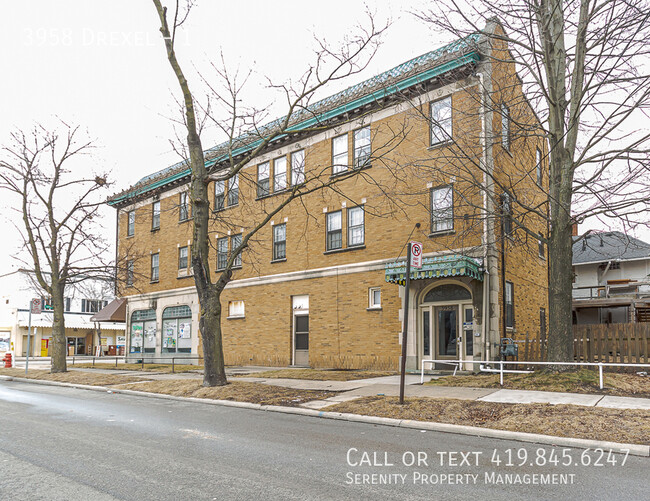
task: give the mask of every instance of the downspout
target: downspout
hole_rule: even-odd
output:
[[[484,360],[491,360],[492,337],[499,337],[499,319],[498,296],[499,292],[498,275],[498,261],[496,256],[493,200],[494,190],[494,182],[492,178],[493,166],[491,133],[492,123],[492,113],[488,107],[489,97],[491,89],[491,68],[488,62],[484,62],[484,71],[477,73],[481,87],[481,140],[483,148],[483,174],[485,187],[483,193],[485,212],[483,235],[487,278],[484,283],[487,307],[483,317],[487,319],[484,323]]]
[[[118,278],[117,276],[118,264],[119,248],[118,250],[119,238],[119,208],[116,208],[116,213],[115,236],[115,263],[114,286],[114,294],[117,299],[118,296]]]
[[[481,331],[483,343],[483,359],[488,360],[487,356],[489,344],[487,338],[488,331],[487,324],[489,320],[488,307],[489,286],[490,276],[487,264],[488,254],[487,248],[489,235],[488,234],[488,177],[486,172],[487,166],[486,132],[485,113],[485,97],[484,78],[483,73],[476,73],[479,81],[481,127],[480,142],[482,153],[481,160],[483,164],[483,204],[485,212],[483,223],[483,244],[484,250],[483,254],[484,272],[483,295],[482,306],[482,320]]]

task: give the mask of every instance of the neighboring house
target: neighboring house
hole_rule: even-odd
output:
[[[587,324],[643,322],[650,322],[650,244],[616,231],[611,232],[596,232],[580,237],[574,235],[573,254],[574,282],[573,296],[574,324]]]
[[[27,352],[27,343],[29,319],[29,306],[32,298],[41,298],[44,308],[42,313],[31,315],[32,335],[30,349],[30,356],[48,356],[52,334],[53,313],[49,310],[51,299],[39,292],[31,272],[20,269],[0,277],[0,353],[11,351],[17,356],[25,356]],[[96,280],[86,280],[75,287],[71,287],[66,291],[64,316],[65,320],[68,355],[87,355],[94,354],[99,343],[96,329],[97,323],[92,321],[91,317],[98,312],[114,298],[110,290],[113,285]],[[120,344],[124,347],[125,339],[125,323],[101,322],[103,352],[108,353],[111,346],[116,353]]]
[[[424,359],[498,358],[500,337],[533,338],[545,329],[547,302],[547,264],[543,245],[534,239],[518,245],[516,236],[527,236],[514,222],[518,214],[507,212],[503,226],[497,216],[483,217],[484,204],[502,204],[509,211],[511,199],[491,182],[478,187],[465,177],[448,174],[449,164],[479,180],[486,179],[472,163],[447,158],[458,145],[502,179],[501,187],[511,182],[530,203],[543,207],[548,180],[544,144],[535,133],[525,138],[514,130],[511,112],[536,124],[531,108],[509,109],[507,102],[524,102],[513,65],[494,62],[484,56],[489,49],[476,35],[424,55],[313,105],[312,112],[295,121],[291,137],[281,136],[247,165],[236,179],[212,183],[210,201],[214,214],[211,230],[212,271],[215,277],[245,230],[279,199],[284,188],[303,181],[305,173],[322,172],[326,179],[359,167],[365,173],[286,207],[255,238],[252,249],[245,251],[222,297],[224,353],[227,364],[306,365],[317,367],[397,367],[400,358],[404,297],[404,247],[409,238],[423,242],[424,268],[412,271],[407,364],[416,369]],[[192,226],[188,196],[189,170],[183,162],[146,177],[108,201],[117,210],[119,258],[127,261],[127,275],[120,296],[127,299],[127,355],[131,359],[192,356],[202,353],[198,331],[199,304],[190,266]],[[213,173],[226,168],[225,144],[207,151],[207,166]],[[399,179],[400,210],[390,210],[386,194]],[[406,137],[387,148],[381,143],[393,131],[406,131]],[[517,98],[497,92],[499,78]],[[545,221],[527,221],[540,234],[546,227]],[[244,136],[242,150],[252,148],[251,139]],[[497,109],[480,103],[500,103]],[[383,151],[382,159],[367,161]]]

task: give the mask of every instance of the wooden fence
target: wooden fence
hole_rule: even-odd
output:
[[[575,362],[632,363],[650,363],[650,323],[627,323],[619,324],[573,325],[573,341],[574,358]],[[547,355],[548,345],[546,335],[542,334],[532,337],[526,334],[524,339],[518,341],[519,347],[519,360],[547,361]],[[631,368],[619,368],[611,367],[605,369],[611,371],[634,371],[639,369]],[[533,366],[530,368],[540,368],[540,366]]]
[[[573,326],[574,340],[574,357],[576,361],[585,362],[626,363],[650,363],[649,353],[650,349],[650,323],[642,323],[607,324],[589,325],[579,325]],[[626,369],[634,371],[635,367]]]

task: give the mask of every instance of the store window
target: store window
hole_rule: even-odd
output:
[[[156,313],[154,309],[144,310],[134,311],[131,317],[130,344],[130,353],[154,353],[156,345]]]
[[[191,340],[192,318],[191,309],[185,305],[166,308],[163,312],[162,333],[162,353],[191,353]]]

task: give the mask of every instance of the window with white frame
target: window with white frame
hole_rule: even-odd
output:
[[[239,234],[231,236],[230,243],[231,247],[230,251],[235,252],[237,248],[241,245],[242,241],[242,234]],[[241,251],[236,256],[233,262],[233,267],[242,267]]]
[[[510,149],[511,137],[511,133],[510,112],[508,106],[503,102],[501,105],[502,145],[508,152]]]
[[[348,135],[345,134],[332,139],[332,156],[333,174],[341,173],[348,169]]]
[[[453,201],[453,187],[450,185],[442,187],[433,188],[430,195],[431,201],[431,232],[433,233],[453,230],[454,226]]]
[[[370,167],[371,151],[371,140],[370,127],[365,127],[354,132],[354,159],[353,164],[355,168]]]
[[[381,309],[381,287],[370,287],[369,290],[369,309]]]
[[[228,316],[231,318],[244,317],[245,315],[245,308],[244,301],[230,301],[229,304]]]
[[[228,237],[225,237],[217,239],[217,270],[221,270],[225,269],[227,264],[228,258]]]
[[[160,201],[154,201],[152,205],[152,229],[159,229],[160,227],[160,213],[161,205]]]
[[[452,138],[452,100],[451,96],[447,97],[431,103],[430,114],[430,140],[431,146],[447,142]]]
[[[541,152],[539,148],[537,148],[536,151],[536,174],[537,184],[542,187],[542,156]]]
[[[179,270],[184,270],[188,268],[188,247],[186,246],[182,246],[184,247],[179,247],[178,260],[178,266]]]
[[[342,248],[342,211],[337,211],[326,214],[326,229],[327,233],[326,240],[326,250],[328,251]]]
[[[215,181],[214,186],[214,211],[220,210],[224,208],[225,196],[225,183],[224,179],[219,181]]]
[[[273,260],[281,260],[286,259],[286,224],[280,224],[273,226]]]
[[[305,182],[305,154],[304,150],[300,150],[291,154],[291,164],[292,184],[297,185],[301,184]]]
[[[189,197],[187,192],[180,193],[179,208],[179,221],[185,221],[189,219]]]
[[[514,286],[512,282],[506,281],[505,284],[505,308],[506,306],[505,316],[506,328],[514,328],[515,322],[514,297]]]
[[[274,182],[273,191],[278,192],[286,189],[287,185],[287,161],[285,156],[274,159]]]
[[[228,195],[228,206],[234,206],[238,204],[239,196],[239,176],[237,172],[229,181],[229,187],[227,197]]]
[[[539,233],[538,242],[538,247],[539,257],[544,258],[545,258],[545,247],[542,233]]]
[[[135,220],[135,212],[134,210],[127,212],[127,221],[128,219],[127,228],[127,236],[133,236],[134,234]]]
[[[359,246],[364,244],[365,240],[364,215],[364,208],[360,206],[359,207],[355,207],[347,209],[348,221],[348,241],[347,243],[348,247]]]
[[[151,281],[158,281],[159,279],[159,253],[156,253],[151,255]]]
[[[257,180],[257,196],[261,197],[269,195],[270,191],[270,162],[265,162],[258,165]]]

